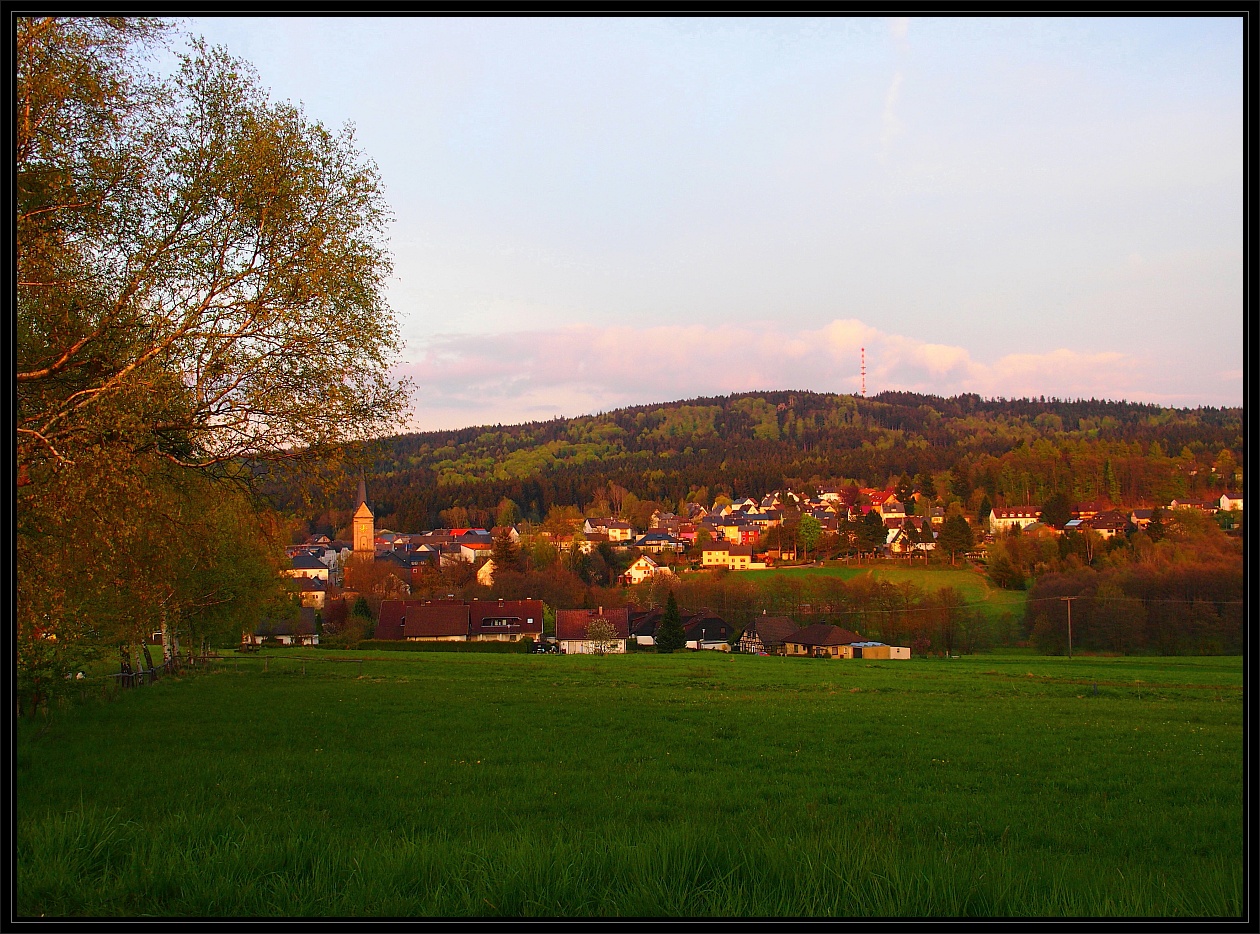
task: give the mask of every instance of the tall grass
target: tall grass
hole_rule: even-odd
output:
[[[1237,916],[1241,910],[1241,671],[1237,659],[1035,659],[1024,657],[880,664],[692,655],[602,658],[486,655],[367,655],[364,665],[277,664],[277,652],[266,675],[258,658],[194,680],[169,679],[111,704],[78,708],[38,737],[25,727],[19,735],[18,911],[23,915],[435,916]]]

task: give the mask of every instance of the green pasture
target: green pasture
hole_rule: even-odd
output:
[[[879,564],[874,567],[828,562],[822,567],[788,567],[769,569],[762,571],[738,572],[757,585],[765,587],[776,579],[801,580],[834,577],[847,581],[866,575],[895,584],[909,583],[930,592],[949,587],[955,588],[968,604],[977,606],[981,611],[991,615],[1008,612],[1022,619],[1026,598],[1025,591],[1009,591],[994,587],[982,574],[970,568],[907,566],[898,567]]]
[[[1242,910],[1242,670],[1238,658],[1055,658],[1009,655],[883,662],[804,660],[695,653],[603,657],[270,650],[225,661],[220,670],[180,677],[20,722],[17,750],[17,905],[20,915],[761,916],[1237,916]]]

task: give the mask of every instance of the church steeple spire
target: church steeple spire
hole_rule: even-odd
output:
[[[366,490],[365,481],[362,477],[359,482],[358,495],[358,501],[352,519],[354,554],[358,556],[368,558],[375,557],[374,515],[366,501]]]

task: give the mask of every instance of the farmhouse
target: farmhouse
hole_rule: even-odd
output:
[[[252,632],[242,632],[242,644],[262,645],[269,641],[284,645],[318,645],[319,637],[315,609],[308,607],[301,607],[298,620],[261,620]]]
[[[784,640],[800,630],[799,626],[788,617],[771,617],[764,615],[752,620],[745,629],[740,638],[739,647],[740,652],[758,654],[783,654]]]
[[[812,625],[799,630],[784,638],[784,654],[791,656],[819,657],[824,658],[851,657],[851,651],[842,651],[860,640],[860,636],[854,632],[824,623]]]
[[[627,607],[607,608],[600,607],[596,610],[574,609],[556,611],[556,633],[561,652],[568,654],[594,654],[597,648],[588,637],[587,628],[594,620],[601,619],[611,624],[617,636],[605,651],[609,653],[624,653],[629,635],[629,612]]]
[[[651,608],[647,610],[631,610],[629,614],[629,638],[633,639],[637,645],[650,646],[655,644],[655,635],[663,616],[663,610],[659,608]]]
[[[730,626],[721,618],[707,614],[703,614],[693,618],[684,625],[685,648],[697,650],[708,650],[729,651]]]
[[[524,600],[459,601],[387,600],[382,602],[375,633],[375,639],[418,641],[516,641],[527,636],[538,639],[542,632],[542,601]]]

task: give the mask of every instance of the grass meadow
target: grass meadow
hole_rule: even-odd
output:
[[[996,655],[897,662],[804,660],[697,653],[603,657],[273,651],[226,661],[221,670],[178,678],[20,722],[17,747],[17,907],[22,916],[501,916],[1238,916],[1242,910],[1242,668],[1240,658],[1050,658]]]

